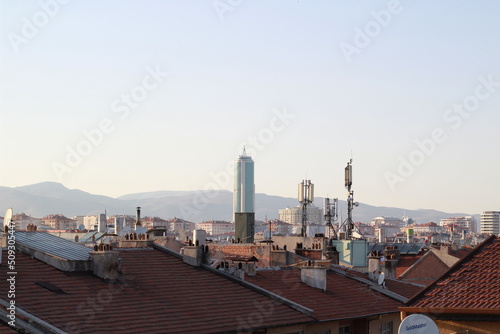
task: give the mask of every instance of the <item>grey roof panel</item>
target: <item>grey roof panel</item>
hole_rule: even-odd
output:
[[[15,232],[16,242],[26,247],[54,256],[67,260],[76,261],[85,261],[89,260],[89,254],[93,249],[77,244],[73,242],[53,235],[45,232],[30,232],[18,231]]]
[[[95,236],[95,240],[98,240],[106,233],[102,232],[94,231],[90,231],[80,238],[79,241],[82,242],[92,241],[92,236]]]

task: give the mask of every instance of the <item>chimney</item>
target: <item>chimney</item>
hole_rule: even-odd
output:
[[[339,253],[337,250],[336,246],[334,246],[328,245],[326,248],[326,257],[331,260],[331,264],[336,265],[340,264],[339,263]]]
[[[306,284],[315,288],[319,288],[326,292],[327,270],[324,266],[305,266],[301,268],[301,281]]]
[[[183,256],[183,262],[191,265],[197,267],[208,262],[207,260],[209,255],[208,250],[208,246],[185,246],[181,249],[181,253]]]
[[[390,260],[386,260],[385,263],[383,270],[384,274],[386,278],[395,279],[396,279],[396,276],[397,260],[392,259]]]
[[[381,257],[379,253],[377,252],[371,252],[369,256],[368,257],[368,272],[371,273],[377,272],[380,271],[380,264]]]
[[[378,234],[379,239],[379,243],[385,243],[386,235],[387,230],[383,227],[381,227],[383,226],[379,227],[379,236]]]
[[[137,207],[136,210],[137,210],[136,213],[136,225],[141,225],[141,218],[140,214],[141,210],[141,207]]]
[[[254,276],[256,275],[255,262],[250,262],[242,264],[242,268],[245,274],[249,276]]]
[[[400,256],[400,252],[397,246],[387,246],[383,252],[386,259],[391,260],[395,260],[399,261]]]
[[[193,241],[194,245],[203,246],[206,244],[206,231],[202,229],[197,229],[193,231]]]
[[[384,249],[385,262],[383,270],[384,273],[386,278],[395,279],[396,277],[396,269],[398,261],[399,261],[400,253],[399,249],[395,246],[387,246],[385,250]]]
[[[98,246],[96,245],[93,252],[89,253],[92,260],[92,268],[94,275],[104,279],[114,280],[119,278],[121,273],[121,260],[119,257],[119,252],[111,250],[110,249],[109,245],[104,245],[102,244]]]

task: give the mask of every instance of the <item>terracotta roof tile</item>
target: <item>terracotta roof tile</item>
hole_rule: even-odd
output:
[[[398,294],[406,298],[410,298],[422,291],[424,287],[422,285],[390,279],[386,278],[385,280],[386,286],[389,290]],[[359,277],[361,278],[368,279],[368,273],[353,269],[349,269],[344,267],[342,267],[346,274]]]
[[[280,326],[314,321],[314,319],[285,305],[273,303],[271,299],[230,280],[204,269],[193,267],[184,263],[181,258],[156,250],[146,249],[144,250],[120,250],[120,254],[124,276],[124,284],[113,284],[107,283],[91,274],[66,274],[42,262],[20,253],[16,254],[16,305],[28,312],[65,331],[85,333],[105,332],[114,333],[161,332],[164,333],[208,333],[234,331],[241,327]],[[55,293],[35,283],[42,280],[64,290],[64,294]],[[255,316],[259,305],[273,305],[273,312],[260,317]],[[0,291],[8,291],[6,280],[0,280]],[[7,268],[3,265],[0,269],[1,276],[5,277]],[[6,300],[6,294],[0,297]]]
[[[0,321],[0,334],[7,334],[18,333],[18,332],[7,324],[2,321]]]
[[[365,284],[348,277],[343,276],[329,270],[327,274],[327,291],[325,292],[301,282],[301,276],[300,269],[294,268],[277,270],[259,270],[255,276],[245,277],[245,280],[272,292],[275,292],[290,300],[313,310],[313,316],[321,321],[362,317],[370,315],[396,312],[401,303],[371,289]],[[393,281],[392,286],[402,291],[401,286],[410,286],[412,290],[411,296],[415,293],[415,285]],[[417,287],[419,291],[423,287]]]
[[[417,255],[413,255],[415,256],[407,255],[401,255],[396,268],[396,277],[397,277],[401,276],[404,272],[419,260],[423,255],[424,254],[421,254]]]
[[[439,279],[417,296],[407,303],[407,307],[428,308],[432,308],[436,307],[445,308],[463,308],[467,309],[482,308],[500,311],[500,239],[491,237],[455,265]]]

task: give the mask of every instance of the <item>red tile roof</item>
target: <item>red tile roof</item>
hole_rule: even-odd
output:
[[[424,286],[407,282],[386,278],[385,282],[387,289],[401,296],[406,298],[410,298],[421,291],[424,287]],[[350,276],[354,276],[365,279],[369,279],[368,273],[357,270],[339,266],[338,267],[342,268],[345,273]]]
[[[396,268],[396,277],[400,277],[403,273],[419,260],[423,255],[424,254],[420,254],[418,255],[401,255]]]
[[[301,282],[301,274],[300,269],[294,268],[288,268],[277,270],[259,270],[255,276],[244,277],[246,281],[278,294],[290,300],[313,310],[313,316],[322,321],[363,317],[376,314],[395,313],[402,303],[397,301],[371,289],[368,285],[348,277],[336,273],[330,270],[327,273],[327,291],[312,287],[306,284]],[[391,286],[402,285],[412,286],[411,284],[396,282]]]
[[[0,322],[0,334],[12,334],[19,333],[7,324],[3,322]]]
[[[274,302],[268,297],[226,278],[205,269],[190,266],[174,255],[151,249],[119,250],[122,260],[123,284],[110,284],[89,273],[64,273],[55,268],[21,253],[16,253],[16,306],[65,331],[84,333],[106,332],[113,333],[211,333],[233,331],[240,329],[281,326],[315,321],[314,319],[285,305]],[[8,291],[6,279],[0,281],[0,291]],[[6,278],[7,266],[1,266],[0,275]],[[58,292],[51,291],[51,286],[61,290]],[[0,295],[5,300],[7,295]],[[267,312],[271,307],[273,312]]]
[[[430,251],[419,257],[415,263],[399,275],[398,279],[427,286],[434,282],[438,278],[444,274],[449,268],[447,264],[441,259],[434,252]]]
[[[492,236],[485,241],[456,264],[440,278],[427,288],[407,303],[408,307],[413,309],[418,308],[424,308],[439,309],[440,313],[461,311],[465,312],[470,311],[500,314],[500,239],[496,238]]]

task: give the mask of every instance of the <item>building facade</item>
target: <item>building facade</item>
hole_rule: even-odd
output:
[[[442,219],[440,221],[440,226],[447,227],[445,226],[451,225],[455,225],[459,227],[461,229],[466,230],[470,232],[476,232],[476,221],[474,217],[470,216],[466,216],[464,217],[454,217]]]
[[[236,232],[235,231],[235,224],[225,221],[217,221],[211,220],[211,221],[199,223],[197,226],[198,229],[201,229],[206,231],[208,235],[214,236],[232,233]]]
[[[177,218],[173,218],[168,221],[169,225],[169,230],[175,235],[179,235],[179,236],[183,234],[190,235],[196,228],[196,223],[188,221],[183,219]]]
[[[381,216],[382,217],[377,217],[371,220],[371,224],[377,226],[382,225],[386,225],[397,226],[401,228],[406,227],[407,223],[403,219],[391,217],[387,217]]]
[[[83,224],[85,229],[90,230],[97,230],[100,232],[105,232],[107,228],[106,229],[107,225],[106,215],[104,214],[99,214],[95,215],[85,216],[83,218]]]
[[[33,225],[40,226],[42,222],[41,221],[40,219],[29,216],[24,213],[19,213],[21,214],[16,214],[12,216],[12,221],[14,221],[15,226],[16,230],[26,230],[28,225]]]
[[[499,235],[500,233],[500,211],[484,211],[481,215],[481,233]]]
[[[52,228],[57,230],[61,230],[76,229],[77,227],[77,221],[76,221],[72,219],[68,218],[61,214],[57,214],[53,215],[49,215],[42,218],[41,221],[42,225],[50,226]]]
[[[245,243],[249,243],[253,242],[255,230],[255,194],[254,171],[254,163],[251,157],[246,155],[245,148],[235,163],[235,174],[233,198],[233,207],[236,239],[241,242]]]
[[[287,208],[279,210],[279,220],[280,220],[293,225],[302,225],[302,206],[297,206],[295,207]],[[308,223],[315,224],[322,224],[324,221],[323,214],[323,210],[313,205],[309,205],[306,210]]]

